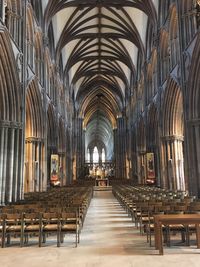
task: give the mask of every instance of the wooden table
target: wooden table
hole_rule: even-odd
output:
[[[167,226],[170,225],[183,224],[181,225],[187,226],[193,224],[196,226],[196,232],[197,244],[197,248],[200,248],[200,214],[167,214],[163,215],[154,215],[154,220],[155,240],[155,248],[159,250],[159,254],[162,255],[163,255],[163,248],[162,231],[163,225]]]

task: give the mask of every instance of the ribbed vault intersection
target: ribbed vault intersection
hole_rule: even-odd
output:
[[[70,92],[76,102],[77,116],[83,119],[83,126],[86,130],[86,151],[91,144],[103,143],[107,150],[113,151],[113,143],[109,149],[107,144],[113,141],[113,131],[117,126],[117,119],[122,117],[126,110],[126,106],[128,97],[131,93],[131,85],[136,78],[136,72],[138,60],[144,61],[147,23],[155,24],[156,18],[156,8],[151,0],[137,1],[132,0],[128,1],[121,1],[117,0],[113,1],[106,0],[72,1],[63,0],[57,1],[50,0],[43,3],[45,10],[45,24],[47,28],[52,25],[54,32],[54,39],[56,50],[56,61],[58,66],[62,62],[65,76],[69,85]]]

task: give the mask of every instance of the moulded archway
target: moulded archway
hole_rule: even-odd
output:
[[[21,102],[22,93],[15,58],[13,52],[9,34],[4,27],[0,26],[0,45],[1,49],[0,64],[0,135],[0,203],[3,205],[9,202],[15,201],[23,196],[23,190],[21,185],[23,184],[23,144],[22,135],[23,137],[22,128],[22,115]]]
[[[189,112],[186,112],[185,116],[187,120],[187,158],[188,162],[187,167],[188,180],[190,193],[196,195],[200,196],[200,168],[198,162],[200,162],[200,131],[199,120],[200,122],[200,92],[199,88],[200,84],[200,77],[199,73],[200,67],[200,56],[199,58],[200,50],[200,37],[197,37],[196,43],[192,57],[191,63],[191,67],[189,75],[188,87],[187,96],[187,103]]]
[[[171,78],[170,78],[163,94],[162,109],[162,146],[161,144],[162,165],[161,174],[163,178],[162,181],[162,186],[165,187],[176,190],[185,190],[185,181],[183,163],[184,165],[183,151],[184,131],[183,108],[183,98],[181,89],[179,85]]]
[[[25,147],[25,177],[24,188],[25,192],[29,192],[42,191],[45,186],[44,182],[45,164],[45,157],[44,131],[43,110],[40,90],[39,90],[37,81],[33,80],[29,83],[26,92],[26,104],[25,141],[26,142]]]

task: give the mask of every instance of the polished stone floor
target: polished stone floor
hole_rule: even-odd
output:
[[[31,244],[27,247],[19,248],[17,244],[0,250],[0,266],[3,267],[52,267],[125,267],[155,267],[159,266],[166,267],[174,266],[187,267],[200,267],[200,250],[195,247],[174,246],[164,249],[164,256],[159,256],[157,251],[147,245],[145,236],[141,236],[117,201],[109,191],[96,191],[89,208],[83,229],[81,233],[81,241],[77,249],[74,245],[72,236],[67,237],[62,247],[57,248],[55,240],[49,238],[44,247],[38,248],[36,244]]]

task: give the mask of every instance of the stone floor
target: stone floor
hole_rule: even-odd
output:
[[[164,248],[164,256],[160,256],[157,251],[147,245],[145,236],[141,236],[117,201],[113,196],[111,192],[105,191],[96,191],[86,217],[84,228],[81,233],[81,241],[78,248],[74,248],[73,237],[67,237],[62,247],[57,248],[55,240],[48,240],[44,247],[38,248],[36,244],[31,244],[27,247],[19,248],[17,244],[0,250],[0,266],[3,267],[37,267],[65,267],[144,267],[142,266],[155,267],[159,266],[166,267],[176,266],[185,267],[200,267],[200,251],[195,246],[191,247],[177,247]]]

